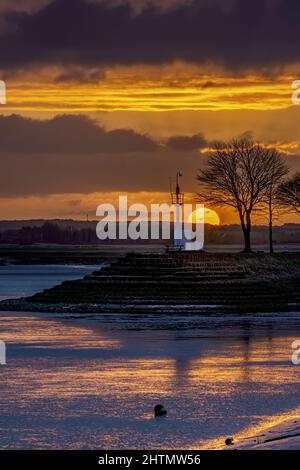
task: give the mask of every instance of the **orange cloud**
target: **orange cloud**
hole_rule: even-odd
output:
[[[216,110],[272,110],[285,109],[291,107],[291,84],[296,77],[292,75],[285,75],[277,77],[251,76],[244,77],[223,75],[220,70],[208,71],[196,66],[181,64],[171,66],[159,67],[152,66],[118,67],[108,70],[104,76],[100,70],[97,83],[97,70],[93,75],[93,82],[89,82],[89,77],[76,82],[77,71],[74,77],[75,81],[58,81],[62,74],[68,75],[68,72],[60,68],[45,69],[39,73],[34,79],[31,74],[16,77],[8,81],[8,102],[5,112],[45,112],[60,113],[64,112],[81,113],[129,111],[147,112]]]

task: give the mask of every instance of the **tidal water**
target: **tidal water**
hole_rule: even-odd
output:
[[[76,315],[0,312],[0,340],[5,341],[7,348],[7,365],[0,365],[0,449],[181,449],[222,448],[225,436],[232,435],[238,437],[260,432],[266,422],[271,424],[285,417],[292,417],[299,413],[300,401],[300,367],[291,364],[292,342],[300,337],[300,313],[261,316],[233,315],[226,318],[212,315],[206,317],[178,315],[157,317],[153,314],[141,318],[133,315]],[[80,277],[84,273],[73,267],[22,267],[0,268],[0,295],[4,298],[32,293],[68,278]],[[167,417],[154,419],[153,408],[159,402],[169,410]]]
[[[94,266],[85,266],[79,265],[75,266],[63,265],[36,265],[32,266],[24,265],[8,265],[6,266],[0,266],[0,300],[11,298],[16,298],[33,294],[54,286],[65,280],[72,280],[79,279],[85,275],[93,271],[98,268]]]

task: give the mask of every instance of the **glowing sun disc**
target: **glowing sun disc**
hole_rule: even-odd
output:
[[[214,210],[205,207],[204,212],[204,220],[205,224],[218,225],[220,225],[220,219],[218,215]],[[201,209],[200,209],[193,211],[193,212],[189,218],[189,221],[193,223],[202,223],[203,221],[203,213]]]

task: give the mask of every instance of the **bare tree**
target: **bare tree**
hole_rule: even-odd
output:
[[[268,149],[260,145],[255,143],[250,138],[243,138],[225,142],[216,143],[208,159],[206,168],[198,172],[197,178],[202,187],[201,195],[198,193],[199,200],[203,202],[218,206],[229,206],[234,208],[238,212],[244,237],[244,252],[251,252],[251,241],[252,217],[253,211],[263,207],[266,200],[266,192],[272,182],[272,176],[274,173],[274,166],[278,164],[277,154],[274,150]]]
[[[284,206],[290,207],[294,211],[300,214],[300,173],[296,173],[293,178],[285,182],[279,187],[278,196],[280,203]]]
[[[273,235],[273,223],[276,215],[278,215],[278,211],[280,203],[278,196],[279,187],[282,183],[284,177],[289,171],[287,166],[284,162],[281,154],[275,149],[271,149],[270,152],[271,157],[273,160],[270,170],[270,178],[269,183],[266,188],[265,195],[265,200],[267,209],[269,230],[269,241],[270,253],[273,254],[274,252]]]

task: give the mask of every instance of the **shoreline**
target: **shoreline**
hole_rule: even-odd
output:
[[[259,434],[248,437],[237,439],[237,443],[230,447],[230,450],[300,450],[300,415],[299,412],[293,418],[283,418],[283,420],[277,424],[273,425],[266,425]]]
[[[300,450],[300,408],[297,407],[281,414],[268,415],[256,424],[250,425],[235,434],[221,436],[215,439],[207,440],[201,448],[203,450],[231,451],[268,450]],[[229,437],[233,438],[233,444],[225,445],[225,440]],[[191,449],[198,448],[196,442]]]
[[[236,305],[200,305],[196,304],[186,305],[175,304],[161,305],[154,304],[150,305],[132,304],[125,304],[127,305],[109,303],[105,304],[90,304],[84,303],[80,304],[58,303],[53,304],[47,303],[30,302],[25,298],[19,299],[9,299],[0,301],[0,312],[7,312],[11,311],[20,312],[45,313],[58,313],[103,314],[121,314],[144,315],[154,314],[159,315],[191,315],[189,316],[208,315],[256,315],[258,316],[271,313],[278,314],[286,314],[300,312],[300,304],[282,305],[278,305],[270,304],[269,308],[266,308],[261,305],[253,306],[246,308],[242,308]]]

